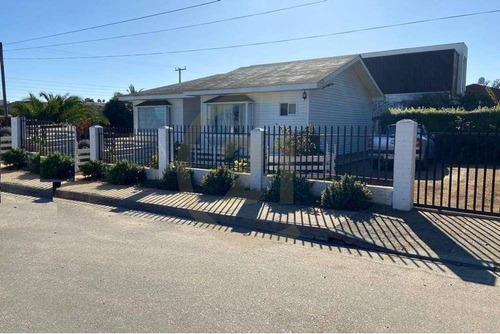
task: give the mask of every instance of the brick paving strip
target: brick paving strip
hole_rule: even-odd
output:
[[[63,183],[63,187],[57,190],[55,197],[154,213],[193,219],[197,221],[269,232],[293,238],[316,240],[320,242],[339,241],[358,247],[392,253],[422,259],[435,260],[485,269],[496,270],[500,267],[500,221],[495,219],[460,215],[453,215],[417,210],[403,212],[381,207],[376,208],[377,212],[354,212],[329,210],[313,207],[268,203],[253,199],[229,196],[223,197],[205,195],[191,192],[177,192],[126,186],[116,186],[101,182],[80,181]],[[5,191],[46,197],[51,196],[51,183],[39,183],[38,176],[23,172],[2,171],[2,190]]]

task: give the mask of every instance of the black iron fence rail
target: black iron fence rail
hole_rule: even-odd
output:
[[[76,148],[76,132],[73,126],[66,124],[56,124],[51,121],[33,119],[21,118],[21,142],[22,148],[30,152],[37,153],[41,155],[45,155],[58,152],[62,154],[74,156]]]
[[[235,171],[246,172],[250,171],[250,135],[251,127],[234,127],[222,126],[218,127],[208,126],[194,126],[175,126],[170,130],[169,135],[173,144],[173,151],[169,152],[171,159],[182,162],[191,167],[210,169],[222,165],[227,166]]]
[[[395,135],[382,133],[378,128],[363,126],[293,126],[271,126],[265,128],[265,171],[269,174],[275,173],[280,169],[292,171],[300,175],[311,179],[328,180],[336,179],[344,174],[353,175],[366,182],[381,184],[392,184],[392,166],[394,153]]]
[[[145,167],[158,168],[158,129],[140,129],[124,128],[104,127],[99,134],[100,150],[100,159],[106,163],[113,164],[123,160],[136,163]]]
[[[497,171],[500,161],[500,137],[498,131],[473,132],[466,130],[459,131],[430,133],[427,138],[424,134],[419,134],[417,139],[423,154],[417,155],[417,160],[415,202],[417,206],[476,213],[500,215],[500,178]]]

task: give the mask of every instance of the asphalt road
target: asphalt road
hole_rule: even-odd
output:
[[[201,331],[314,331],[365,331],[369,332],[400,331],[497,331],[500,327],[500,290],[497,283],[481,284],[481,273],[473,269],[461,268],[449,269],[442,265],[395,257],[285,239],[263,234],[204,225],[194,222],[135,212],[120,212],[111,208],[65,201],[46,203],[29,198],[3,194],[0,211],[0,332],[58,332]]]

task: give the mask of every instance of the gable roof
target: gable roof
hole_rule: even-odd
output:
[[[219,74],[198,79],[148,90],[144,90],[132,95],[125,95],[125,100],[128,97],[143,97],[155,95],[166,95],[189,94],[198,91],[224,90],[265,87],[288,86],[310,84],[316,84],[328,76],[353,62],[361,59],[359,55],[344,56],[321,58],[286,62],[256,65],[242,67],[224,74]]]

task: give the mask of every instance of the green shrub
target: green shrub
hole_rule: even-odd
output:
[[[11,136],[11,128],[9,127],[0,127],[0,137],[9,136]]]
[[[112,166],[108,171],[106,177],[108,182],[112,184],[119,185],[127,185],[134,184],[141,181],[145,180],[145,172],[143,168],[137,164],[133,163],[123,160]]]
[[[270,185],[267,186],[264,192],[263,198],[268,201],[285,203],[289,204],[298,203],[305,203],[310,202],[311,197],[309,192],[312,185],[307,179],[292,172],[282,170],[278,170],[277,174],[273,176]]]
[[[202,189],[204,193],[212,195],[225,195],[231,188],[235,184],[236,178],[235,173],[225,166],[220,166],[214,170],[210,170],[203,178],[201,184]]]
[[[78,149],[89,149],[90,147],[90,141],[85,139],[86,140],[80,140],[78,143]]]
[[[2,157],[2,162],[15,168],[22,168],[26,166],[28,157],[26,151],[21,149],[13,149],[9,151],[6,151],[8,152],[2,154],[1,159]]]
[[[80,170],[82,173],[84,177],[86,177],[97,180],[103,178],[106,174],[106,165],[101,161],[89,161],[84,164],[85,165],[80,166]]]
[[[322,207],[331,209],[346,210],[358,210],[368,207],[371,194],[365,183],[356,180],[355,176],[345,175],[338,181],[333,181],[333,183],[322,192],[320,203]]]
[[[172,190],[176,191],[184,189],[188,189],[191,184],[192,186],[192,180],[193,172],[184,164],[180,162],[176,162],[169,166],[164,172],[163,177],[159,185],[159,188],[168,190]]]
[[[32,173],[36,174],[40,174],[40,170],[41,158],[40,154],[34,154],[28,158],[28,170]]]
[[[41,158],[40,169],[40,176],[42,179],[65,180],[69,178],[73,175],[74,171],[74,161],[72,157],[67,155],[64,155],[60,153],[51,153],[45,157]]]
[[[484,131],[488,130],[492,131],[500,130],[500,106],[490,108],[483,108],[473,111],[467,111],[460,109],[453,109],[455,108],[445,109],[422,108],[416,109],[390,109],[389,112],[381,115],[381,122],[382,128],[395,123],[403,119],[411,119],[426,126],[430,132],[455,131],[461,130],[466,131]]]

